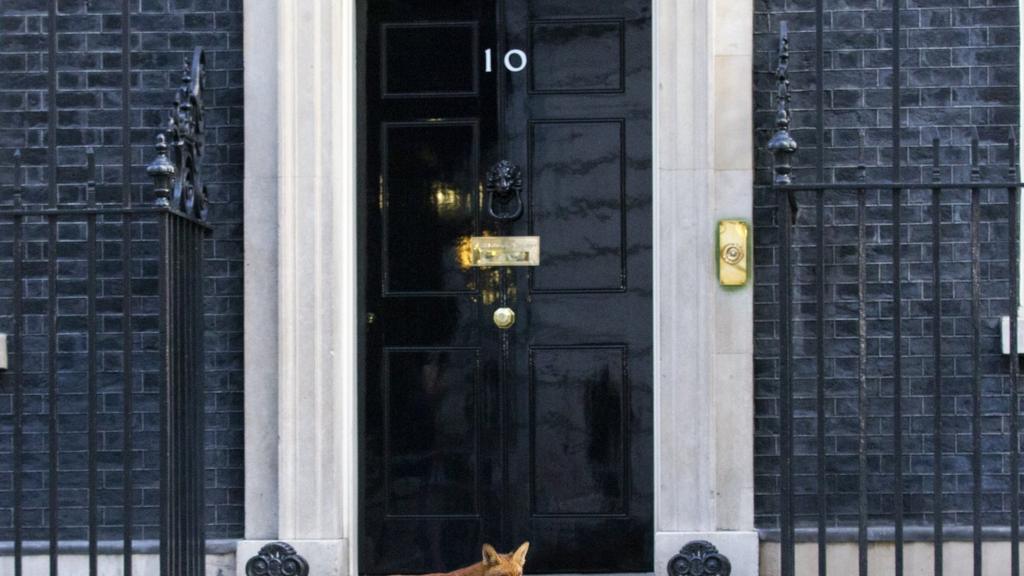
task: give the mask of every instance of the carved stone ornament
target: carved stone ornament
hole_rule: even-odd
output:
[[[731,565],[727,557],[723,555],[710,543],[706,541],[692,541],[684,546],[679,553],[670,559],[667,569],[669,576],[729,576],[731,572]]]
[[[490,168],[486,177],[486,190],[488,194],[488,212],[494,219],[507,222],[516,220],[522,215],[523,209],[522,192],[523,184],[522,171],[517,165],[507,160],[501,160]],[[501,209],[496,208],[496,204],[501,204]]]
[[[303,558],[289,545],[283,542],[276,542],[265,545],[261,548],[258,554],[247,562],[245,569],[246,576],[309,576],[309,567],[307,561]]]

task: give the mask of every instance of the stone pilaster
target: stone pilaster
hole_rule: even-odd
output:
[[[329,575],[349,574],[355,514],[356,299],[355,174],[354,166],[355,106],[354,2],[330,0],[246,0],[246,153],[247,161],[246,206],[247,262],[259,270],[247,270],[246,354],[247,358],[247,488],[247,539],[239,548],[239,571],[266,540],[285,540],[310,562],[311,573]],[[268,303],[277,313],[260,307]]]
[[[266,24],[276,19],[276,2],[272,0],[246,0],[243,9],[244,24],[245,138],[244,250],[245,258],[244,278],[245,440],[245,538],[255,539],[275,537],[277,529],[277,379],[278,375],[277,338],[278,334],[277,251],[278,244],[277,199],[278,178],[277,159],[277,28]]]
[[[733,575],[754,576],[758,570],[758,539],[753,523],[753,286],[727,291],[718,286],[714,258],[717,221],[724,218],[752,219],[753,188],[752,47],[753,4],[728,0],[697,0],[690,2],[658,0],[655,7],[656,147],[657,152],[656,229],[657,384],[656,403],[656,574],[665,575],[667,563],[688,541],[707,540],[731,560]]]

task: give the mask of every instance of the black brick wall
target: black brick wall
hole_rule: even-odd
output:
[[[243,524],[242,351],[242,93],[242,0],[57,0],[56,111],[49,108],[48,2],[40,0],[5,0],[0,3],[0,205],[12,202],[13,152],[21,148],[25,167],[25,202],[46,202],[49,184],[49,121],[57,114],[56,150],[58,194],[61,202],[83,201],[86,147],[95,148],[98,171],[97,202],[120,203],[124,173],[122,159],[123,147],[130,144],[132,195],[137,204],[154,201],[144,167],[152,157],[155,133],[166,120],[184,60],[196,45],[207,49],[205,180],[210,194],[212,232],[205,243],[206,379],[206,490],[208,538],[241,537]],[[86,366],[81,247],[85,223],[68,222],[60,228],[58,245],[60,332],[58,339],[62,538],[84,538],[84,377]],[[139,224],[133,234],[137,239],[136,372],[135,470],[138,537],[156,537],[157,438],[152,353],[155,335],[146,313],[151,310],[153,281],[145,281],[153,266],[152,227]],[[27,539],[45,538],[47,414],[45,359],[45,270],[40,259],[26,270],[26,302],[41,298],[26,316],[26,346],[24,475]],[[101,538],[120,537],[120,387],[118,338],[100,338],[101,442]],[[9,375],[0,379],[0,541],[12,536],[12,420],[14,383]],[[100,278],[99,305],[117,306],[118,300],[102,300],[117,293],[117,242],[103,243],[104,234],[119,237],[120,225],[101,226]],[[11,332],[10,221],[0,223],[0,330]],[[126,5],[131,14],[130,143],[122,138],[122,11]],[[28,246],[31,257],[42,258],[42,239],[37,249]],[[119,328],[105,325],[101,332],[116,333]]]
[[[755,454],[757,524],[765,528],[776,527],[778,507],[778,305],[775,200],[769,189],[771,160],[763,149],[773,125],[773,96],[779,22],[789,21],[792,48],[793,134],[801,146],[795,174],[797,182],[814,182],[817,157],[822,150],[826,182],[856,179],[858,163],[865,163],[867,180],[892,179],[891,0],[825,0],[825,138],[820,148],[815,140],[815,0],[756,0],[755,84],[757,141],[755,320],[756,423]],[[930,179],[931,139],[942,139],[942,178],[965,180],[969,174],[969,140],[976,134],[982,142],[983,178],[1005,179],[1009,130],[1018,128],[1018,6],[1013,0],[902,0],[902,180]],[[830,192],[825,197],[826,246],[825,375],[827,505],[830,525],[855,525],[858,511],[857,266],[856,195]],[[904,513],[909,523],[931,523],[933,415],[931,193],[918,191],[903,194],[902,260],[903,312]],[[942,199],[942,294],[943,459],[946,523],[971,523],[972,385],[970,302],[969,193],[949,192]],[[867,434],[869,510],[872,524],[892,525],[894,473],[893,442],[893,231],[890,193],[867,193]],[[989,190],[982,195],[981,257],[982,293],[982,373],[983,523],[1006,525],[1010,503],[1007,361],[1000,356],[998,318],[1010,310],[1006,192]],[[813,524],[817,508],[816,327],[816,247],[814,195],[802,194],[794,241],[795,507],[799,526]]]

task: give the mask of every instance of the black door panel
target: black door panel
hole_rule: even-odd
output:
[[[530,539],[529,573],[650,571],[653,561],[651,158],[650,0],[505,0],[501,2],[364,0],[362,33],[361,166],[365,328],[361,344],[365,360],[361,376],[361,432],[360,567],[367,574],[442,572],[478,561],[480,543],[489,541],[504,550]],[[472,235],[540,235],[540,267],[473,269],[467,245]],[[522,169],[524,212],[515,222],[498,222],[487,213],[485,172],[502,158]],[[495,327],[491,314],[501,305],[515,310],[517,323],[505,331]],[[519,72],[506,69],[505,54],[520,49],[528,62]],[[519,68],[522,55],[514,54],[508,64]]]
[[[384,296],[433,295],[474,292],[475,271],[461,266],[458,255],[461,239],[473,234],[477,228],[476,194],[478,154],[478,128],[476,120],[443,120],[431,122],[403,123],[383,123],[381,139],[381,176],[380,197],[383,234],[382,276]]]
[[[478,22],[421,22],[416,23],[391,23],[381,25],[382,69],[381,93],[384,98],[478,96]]]

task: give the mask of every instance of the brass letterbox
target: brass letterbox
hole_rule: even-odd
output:
[[[527,266],[538,266],[540,262],[540,236],[475,236],[470,238],[471,262],[473,267]]]

